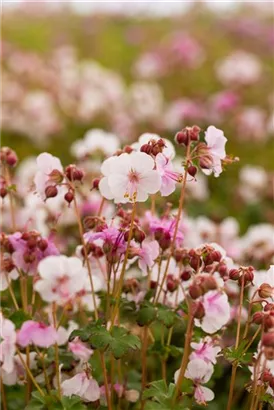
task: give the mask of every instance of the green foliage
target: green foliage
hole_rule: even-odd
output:
[[[77,396],[68,397],[64,396],[60,399],[58,396],[57,391],[50,391],[50,395],[46,394],[43,396],[38,392],[36,391],[32,393],[32,397],[29,403],[25,408],[25,410],[85,410],[86,408],[81,402],[81,398]]]
[[[155,320],[157,313],[157,311],[154,305],[151,303],[147,301],[146,301],[141,304],[140,309],[137,316],[137,322],[139,326],[145,326],[150,324]]]
[[[131,349],[133,350],[140,349],[141,345],[141,341],[137,336],[133,335],[126,329],[122,327],[114,326],[109,332],[100,321],[89,325],[83,329],[74,330],[70,336],[70,341],[77,336],[83,341],[88,343],[94,350],[97,349],[101,351],[110,351],[114,356],[117,359],[121,358],[124,355]]]
[[[31,320],[31,316],[23,311],[24,310],[20,309],[11,314],[8,318],[13,322],[16,328],[17,329],[21,328],[22,325],[25,321],[30,320]]]
[[[168,387],[164,380],[159,380],[154,382],[150,383],[149,387],[145,390],[143,394],[142,399],[149,399],[145,406],[145,410],[151,410],[155,409],[164,410],[168,410],[172,408],[175,410],[188,410],[183,404],[179,402],[173,406],[173,398],[175,390],[175,383],[170,383]]]
[[[242,341],[238,347],[239,348],[231,347],[227,348],[223,350],[223,354],[225,358],[226,359],[231,362],[237,361],[239,365],[240,364],[246,364],[250,362],[252,358],[252,353],[246,352],[244,352],[247,346],[249,341]]]

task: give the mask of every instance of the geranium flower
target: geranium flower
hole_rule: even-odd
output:
[[[208,292],[202,297],[201,301],[204,307],[205,315],[201,320],[202,321],[195,320],[196,325],[200,326],[204,332],[211,334],[216,332],[220,329],[229,321],[230,317],[230,306],[228,300],[228,298],[226,294],[217,290],[213,290]]]
[[[63,395],[68,396],[76,395],[81,397],[85,402],[92,402],[96,401],[100,399],[100,389],[98,384],[96,380],[89,378],[85,372],[82,372],[77,374],[73,377],[69,379],[62,382],[61,386]]]
[[[93,350],[89,349],[86,344],[81,341],[77,336],[73,341],[68,344],[68,349],[78,358],[86,362],[87,361],[88,361],[90,357],[93,353]]]
[[[192,360],[197,359],[201,359],[208,363],[216,364],[217,360],[216,359],[218,354],[221,350],[220,346],[218,346],[214,345],[213,340],[209,337],[205,337],[207,338],[202,339],[197,343],[193,342],[192,341],[191,346],[194,350],[191,354],[189,358]]]
[[[155,241],[145,241],[143,242],[141,247],[140,248],[134,247],[131,248],[131,253],[139,257],[138,264],[139,268],[141,269],[144,274],[147,274],[147,270],[152,268],[154,264],[156,258],[158,257],[159,253],[159,246],[158,242],[154,240]]]
[[[63,168],[59,158],[55,157],[48,153],[44,152],[38,156],[36,160],[37,166],[37,171],[35,175],[34,179],[36,190],[40,197],[44,200],[46,199],[45,190],[49,185],[52,185],[52,181],[50,181],[50,175],[53,170],[57,170],[61,173],[63,172]]]
[[[141,152],[134,152],[130,154],[123,154],[110,162],[109,158],[107,164],[103,163],[102,168],[102,172],[106,177],[100,181],[99,188],[102,195],[109,199],[113,198],[117,202],[143,202],[147,200],[149,194],[155,194],[160,188],[161,182],[161,178],[158,172],[154,168],[155,164],[152,158],[146,154]]]
[[[218,129],[213,126],[209,126],[205,133],[205,140],[207,144],[207,152],[205,153],[207,165],[205,167],[205,163],[200,163],[203,171],[206,175],[210,175],[213,171],[214,176],[217,177],[222,173],[222,167],[221,160],[225,159],[226,155],[225,149],[225,145],[227,141],[227,139],[224,135],[223,131]]]
[[[172,162],[171,162],[170,158],[166,157],[164,154],[160,153],[156,156],[155,162],[156,160],[156,168],[159,173],[161,177],[161,184],[160,191],[163,197],[164,196],[168,196],[174,191],[176,187],[176,183],[181,182],[182,180],[182,174],[178,173],[179,172],[174,171]]]
[[[63,255],[57,256],[49,256],[39,263],[38,268],[41,279],[34,284],[34,288],[40,295],[42,299],[48,302],[64,303],[75,296],[77,292],[84,288],[87,275],[87,270],[83,267],[80,259],[76,257],[67,257]]]
[[[1,368],[7,373],[12,373],[14,366],[14,355],[16,350],[15,346],[16,342],[16,336],[15,325],[9,320],[4,318],[0,311],[0,362],[2,363]]]
[[[52,325],[48,326],[43,323],[29,320],[24,322],[21,328],[17,334],[17,343],[24,347],[29,346],[27,345],[33,344],[37,346],[47,348],[55,344],[58,340],[58,335],[56,330]]]
[[[198,358],[197,359],[191,360],[189,362],[186,370],[185,377],[194,381],[194,396],[198,404],[204,404],[208,401],[214,400],[214,394],[212,390],[201,385],[207,383],[210,379],[213,373],[214,369],[212,363],[207,363],[203,360]],[[180,370],[176,370],[174,378],[176,383],[179,376]]]

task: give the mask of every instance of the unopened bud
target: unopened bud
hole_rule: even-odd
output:
[[[41,239],[39,240],[37,245],[39,249],[43,252],[48,248],[48,241],[45,239]]]
[[[64,196],[64,198],[69,205],[73,200],[74,198],[74,193],[72,191],[68,191]]]
[[[188,144],[190,140],[188,133],[185,129],[183,130],[178,132],[175,136],[175,142],[180,145],[188,145]]]
[[[3,198],[6,196],[8,192],[6,188],[5,187],[1,187],[0,190],[0,196]]]
[[[132,146],[126,145],[123,150],[125,152],[123,153],[131,154],[133,150],[133,148],[131,147]]]
[[[262,345],[266,347],[274,347],[274,331],[270,331],[272,332],[268,332],[264,334],[263,333],[262,340]]]
[[[265,283],[261,285],[258,290],[258,294],[261,298],[265,299],[266,298],[272,297],[274,293],[274,289],[269,284]]]
[[[191,277],[192,271],[189,269],[185,269],[181,274],[180,276],[182,281],[188,281]]]
[[[197,319],[202,319],[205,315],[205,310],[203,305],[200,301],[199,303],[194,303],[192,308],[193,310],[193,316]]]
[[[240,273],[238,269],[231,269],[229,272],[229,278],[232,280],[238,280],[240,277]]]
[[[202,297],[202,290],[200,286],[196,284],[192,284],[191,286],[190,284],[189,290],[189,294],[192,299],[196,299],[200,297],[201,295]]]
[[[146,237],[145,233],[143,233],[145,232],[139,229],[135,229],[134,231],[134,235],[133,236],[136,242],[141,243],[143,242]]]
[[[95,178],[94,180],[93,178],[92,185],[92,189],[98,189],[99,187],[100,179],[99,178]]]
[[[178,289],[178,281],[175,279],[168,278],[167,281],[166,285],[169,292],[173,292]]]
[[[196,177],[195,176],[197,172],[197,167],[192,165],[193,166],[189,166],[187,170],[188,174],[192,176],[192,177]]]
[[[149,155],[152,153],[152,146],[149,144],[145,144],[141,146],[140,151],[145,153]]]
[[[46,199],[56,197],[58,193],[58,191],[56,187],[56,186],[51,185],[53,186],[47,186],[45,190],[45,193]]]
[[[264,315],[262,312],[256,312],[253,314],[252,321],[252,322],[259,325],[263,323]]]
[[[77,166],[72,164],[68,166],[67,166],[65,170],[66,177],[71,181],[82,181],[84,174],[82,170],[76,167]]]
[[[164,232],[162,237],[159,241],[159,245],[163,251],[164,250],[165,250],[169,248],[171,244],[171,237],[170,233],[166,231],[167,232]]]

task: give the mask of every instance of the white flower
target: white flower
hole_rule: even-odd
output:
[[[37,171],[35,175],[34,180],[36,188],[36,190],[39,195],[43,200],[46,199],[45,190],[46,188],[49,184],[49,177],[50,173],[54,170],[59,170],[57,171],[63,172],[63,168],[59,159],[59,158],[55,157],[48,153],[44,152],[37,157],[36,161],[38,170]]]
[[[209,153],[212,159],[212,164],[209,169],[203,169],[203,172],[208,175],[209,175],[213,172],[216,177],[220,175],[222,171],[222,166],[221,161],[226,157],[225,146],[227,139],[224,135],[223,131],[213,126],[209,126],[205,133],[205,139]]]
[[[15,325],[9,320],[4,318],[0,311],[0,361],[2,364],[2,369],[7,373],[11,373],[14,368],[14,355],[16,350],[15,346],[16,342],[16,336]]]
[[[161,183],[160,175],[153,169],[155,165],[153,159],[145,153],[139,152],[134,152],[130,154],[123,154],[118,157],[107,159],[102,165],[101,171],[105,176],[100,182],[99,187],[101,194],[108,199],[113,199],[117,202],[143,202],[147,200],[149,194],[154,194],[160,189]]]
[[[221,292],[213,290],[206,293],[201,300],[204,307],[205,312],[205,316],[202,318],[200,324],[198,320],[195,320],[195,324],[201,327],[204,332],[211,334],[216,332],[220,329],[229,321],[230,317],[230,307],[227,295]]]
[[[71,149],[72,154],[78,158],[82,158],[86,155],[94,153],[96,151],[101,151],[107,156],[113,155],[119,147],[119,139],[115,134],[109,133],[103,130],[99,129],[92,129],[87,131],[82,140],[78,140],[73,143]]]
[[[40,295],[42,299],[48,302],[55,302],[62,303],[67,301],[74,297],[76,293],[83,289],[87,275],[87,270],[82,265],[81,260],[76,257],[67,257],[63,255],[56,256],[50,256],[44,259],[39,263],[38,268],[41,279],[35,283],[34,288]]]
[[[271,265],[269,270],[267,271],[262,270],[256,271],[254,271],[254,277],[252,282],[254,286],[250,286],[249,293],[250,297],[252,297],[256,291],[256,290],[260,288],[261,285],[266,284],[272,287],[273,289],[273,294],[272,298],[269,298],[269,302],[272,299],[274,299],[274,265]]]
[[[62,382],[61,386],[62,390],[64,396],[69,396],[76,395],[81,397],[84,401],[88,402],[92,402],[96,401],[100,399],[100,389],[98,384],[96,380],[89,378],[85,372],[82,372],[69,379]]]

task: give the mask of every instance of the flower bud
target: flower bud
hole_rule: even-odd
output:
[[[27,246],[29,249],[33,249],[36,248],[37,244],[37,238],[33,236],[29,238],[27,242]]]
[[[47,186],[45,190],[45,193],[46,199],[56,197],[58,193],[58,191],[56,187],[57,186],[50,185],[52,186]]]
[[[43,252],[48,248],[48,241],[45,239],[40,239],[37,244],[38,248]]]
[[[84,226],[86,230],[90,230],[94,229],[97,224],[98,220],[97,221],[97,217],[89,216],[87,217],[85,217],[83,222],[84,224]]]
[[[92,189],[99,189],[100,178],[95,178],[94,180],[93,178],[92,185]]]
[[[194,303],[192,307],[193,311],[193,316],[198,319],[202,319],[203,318],[205,314],[205,310],[203,304],[200,302],[196,303]]]
[[[274,377],[271,375],[272,376],[269,382],[270,387],[273,389],[274,389]]]
[[[228,269],[226,264],[225,263],[221,263],[220,265],[219,263],[218,271],[221,277],[223,277],[227,275],[228,273]]]
[[[188,281],[191,277],[192,271],[189,269],[185,269],[181,274],[180,276],[182,281]]]
[[[15,266],[11,258],[4,258],[2,262],[2,266],[3,270],[9,273],[10,272],[15,268]]]
[[[265,299],[266,298],[272,297],[274,295],[274,291],[273,287],[272,287],[268,284],[267,283],[263,283],[259,288],[258,290],[258,294],[261,298]]]
[[[81,182],[84,176],[84,174],[82,170],[76,167],[76,165],[72,164],[68,166],[67,166],[65,170],[65,174],[67,178],[71,181],[79,181]]]
[[[74,198],[74,193],[72,191],[68,191],[64,196],[64,198],[69,205],[73,200]]]
[[[163,249],[161,250],[165,250],[169,248],[171,244],[171,238],[170,233],[166,231],[167,232],[164,232],[162,237],[159,241],[159,246]]]
[[[129,154],[133,152],[133,148],[131,146],[127,145],[126,145],[123,150],[123,152]]]
[[[194,283],[195,284],[190,285],[189,290],[189,294],[192,299],[196,299],[200,297],[203,293],[201,287],[198,285]]]
[[[157,287],[157,282],[156,281],[152,281],[151,279],[150,284],[150,289],[156,289]]]
[[[149,155],[152,153],[152,146],[149,144],[145,144],[141,146],[140,151],[145,153]]]
[[[152,152],[151,150],[152,155],[157,156],[159,153],[163,152],[162,151],[161,147],[157,144],[155,144],[152,148]]]
[[[162,239],[163,235],[164,235],[164,231],[162,227],[161,229],[160,227],[156,229],[154,233],[154,236],[157,241],[160,241],[158,240]]]
[[[134,230],[133,236],[136,242],[138,243],[142,243],[146,237],[145,232],[141,230],[137,228],[137,229]]]
[[[205,155],[201,157],[200,156],[199,163],[200,167],[203,169],[211,169],[213,165],[213,161],[212,156],[208,154],[209,155]]]
[[[264,334],[263,333],[262,340],[262,345],[266,347],[274,347],[274,331],[269,331],[271,332],[268,332]]]
[[[212,276],[206,275],[208,276],[202,277],[202,279],[201,286],[204,292],[217,289],[217,283],[214,277]]]
[[[3,185],[0,189],[0,194],[1,198],[3,198],[7,195],[8,191],[7,190]]]
[[[231,269],[229,272],[229,278],[232,280],[238,280],[240,277],[240,273],[238,269]]]
[[[175,142],[180,145],[188,145],[190,139],[188,133],[184,128],[183,130],[178,132],[175,136]]]
[[[190,166],[189,166],[187,170],[188,174],[192,176],[192,177],[196,177],[195,176],[197,172],[197,167],[192,165]]]
[[[178,282],[177,280],[172,278],[168,278],[166,283],[167,289],[169,292],[173,292],[178,289]]]
[[[49,175],[49,181],[56,184],[60,184],[63,180],[63,175],[59,170],[55,169],[54,170],[53,169]]]
[[[199,134],[201,130],[198,126],[195,125],[191,127],[189,131],[190,139],[193,141],[198,141],[199,139]]]
[[[252,319],[252,323],[254,323],[258,325],[262,324],[263,323],[264,315],[262,312],[255,312],[253,315]]]
[[[6,160],[7,165],[9,165],[11,167],[15,166],[17,163],[18,159],[16,153],[13,151],[7,155]]]
[[[273,328],[274,326],[274,317],[270,315],[269,315],[265,317],[263,322],[264,326],[264,330],[267,331]]]
[[[197,255],[193,256],[192,256],[189,263],[192,268],[196,271],[197,271],[198,267],[199,269],[200,263],[200,257]]]
[[[269,383],[272,379],[274,380],[272,375],[270,371],[269,370],[265,370],[261,375],[261,380],[265,383]],[[273,385],[274,387],[274,384]]]

